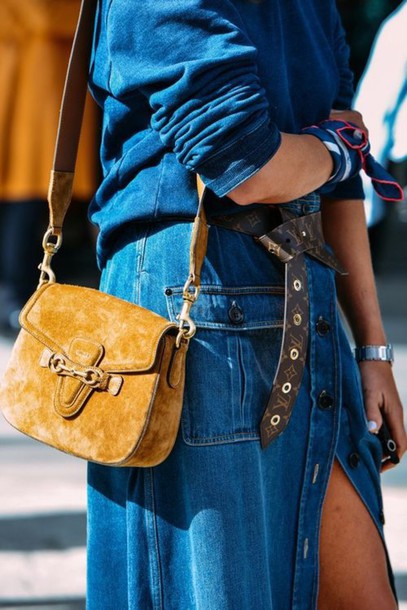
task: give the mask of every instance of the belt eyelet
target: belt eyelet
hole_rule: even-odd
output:
[[[274,426],[276,426],[280,423],[281,419],[281,416],[277,414],[274,414],[270,419],[270,424]]]

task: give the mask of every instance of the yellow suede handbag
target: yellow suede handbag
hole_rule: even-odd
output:
[[[0,385],[0,407],[8,422],[23,433],[65,452],[91,461],[114,466],[153,466],[162,462],[170,453],[178,431],[183,401],[186,353],[195,328],[189,312],[199,293],[200,272],[206,251],[208,229],[203,208],[203,190],[192,230],[189,274],[183,292],[183,306],[177,325],[149,310],[93,289],[57,283],[51,267],[51,259],[61,246],[63,221],[70,204],[74,171],[86,89],[96,0],[83,0],[66,80],[48,199],[50,212],[49,227],[43,239],[44,258],[40,266],[41,273],[39,287],[22,310],[20,317],[21,330],[15,343],[7,369]]]

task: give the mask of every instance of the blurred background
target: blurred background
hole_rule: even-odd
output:
[[[41,241],[47,222],[46,195],[64,75],[80,0],[0,0],[0,374],[5,367],[18,326],[18,313],[37,283],[37,265],[42,258]],[[85,607],[85,463],[45,447],[20,435],[0,418],[0,608],[78,610]],[[373,154],[387,167],[405,188],[407,183],[407,44],[407,0],[338,0],[351,50],[351,62],[357,86],[354,104],[363,114],[369,127]],[[407,405],[407,199],[397,204],[381,204],[366,184],[366,206],[376,277],[388,340],[395,344],[395,371],[403,401]],[[88,100],[78,165],[73,204],[68,216],[64,233],[64,247],[55,260],[55,270],[62,281],[94,286],[99,283],[94,257],[95,232],[87,220],[87,205],[100,178],[97,160],[99,114],[92,101]],[[402,609],[407,610],[407,461],[382,477],[387,522],[386,533]]]

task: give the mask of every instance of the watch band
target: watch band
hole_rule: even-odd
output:
[[[381,361],[394,362],[394,353],[392,344],[388,344],[386,345],[368,345],[356,347],[354,351],[355,355],[356,362],[367,361]]]

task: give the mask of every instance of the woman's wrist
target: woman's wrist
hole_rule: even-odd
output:
[[[389,362],[392,363],[394,360],[394,356],[393,345],[389,343],[386,344],[374,345],[373,344],[357,346],[354,351],[356,362],[370,361]]]

